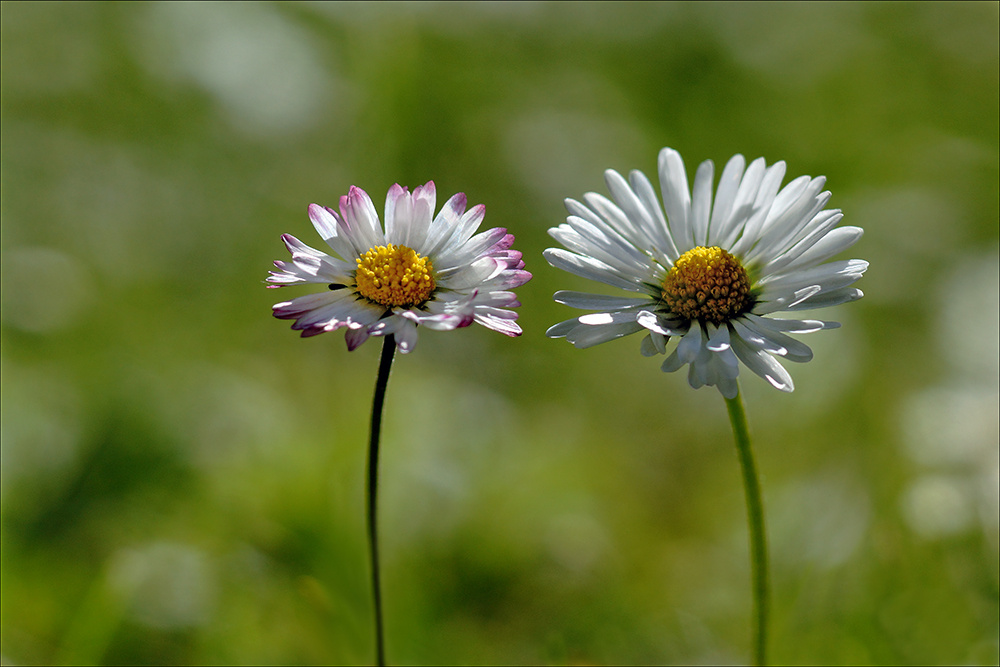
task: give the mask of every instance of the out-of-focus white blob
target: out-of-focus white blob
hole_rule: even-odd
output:
[[[615,3],[615,9],[609,12],[601,3],[576,3],[569,5],[532,0],[509,2],[491,0],[458,3],[438,1],[381,3],[310,2],[309,8],[353,28],[379,28],[418,24],[422,30],[465,37],[478,30],[498,27],[508,32],[537,31],[539,26],[554,20],[559,26],[560,36],[586,40],[590,43],[633,43],[638,40],[653,39],[662,34],[666,26],[675,25],[686,11],[675,3]]]
[[[548,553],[556,563],[574,575],[583,576],[591,572],[607,555],[611,547],[611,539],[606,528],[593,513],[585,512],[562,513],[552,518],[544,538]]]
[[[866,274],[863,286],[866,302],[874,301],[896,307],[902,304],[927,304],[928,295],[924,289],[914,289],[915,285],[922,286],[927,283],[927,265],[940,260],[941,247],[956,247],[959,243],[957,237],[962,226],[958,222],[966,216],[964,204],[948,192],[934,188],[902,187],[875,189],[855,195],[854,201],[843,205],[851,224],[862,224],[866,232],[861,244],[878,253],[878,271],[870,271]],[[942,220],[953,221],[942,225]]]
[[[4,497],[15,488],[23,492],[25,488],[14,483],[21,479],[30,480],[29,489],[38,494],[53,493],[53,486],[65,482],[67,475],[79,459],[84,408],[79,393],[70,378],[52,368],[20,366],[9,360],[3,359],[3,381],[0,385],[2,398],[0,414],[0,479]],[[6,300],[8,294],[6,282],[3,295]]]
[[[147,626],[164,629],[176,629],[203,625],[210,620],[215,602],[216,580],[205,552],[188,545],[170,542],[155,542],[145,545],[119,551],[112,560],[109,576],[111,587],[128,602],[130,617]]]
[[[926,538],[938,538],[962,533],[971,528],[975,520],[973,502],[970,496],[975,490],[968,487],[967,481],[963,478],[940,475],[924,475],[911,484],[903,496],[901,504],[903,515],[908,525],[919,535]]]
[[[967,385],[955,387],[934,386],[909,396],[904,403],[902,429],[906,451],[915,462],[928,467],[953,467],[957,466],[978,467],[986,453],[995,449],[1000,439],[1000,425],[998,421],[998,388],[978,388]]]
[[[214,98],[236,127],[249,134],[265,138],[276,135],[281,136],[310,129],[319,120],[343,110],[331,99],[337,87],[335,77],[325,69],[309,34],[288,21],[273,6],[254,3],[181,3],[159,2],[147,7],[137,32],[136,48],[150,71],[166,79],[193,82]]]
[[[403,376],[394,379],[394,391],[411,399],[388,414],[383,433],[384,442],[393,442],[393,464],[384,470],[384,489],[385,525],[395,525],[392,531],[387,530],[385,539],[388,550],[393,548],[404,549],[415,542],[447,536],[461,524],[475,517],[484,479],[491,470],[495,472],[497,446],[513,437],[512,432],[518,422],[516,407],[504,397],[477,383],[467,383],[441,376],[423,375],[415,382]],[[405,436],[414,433],[432,435],[418,438]],[[420,496],[421,502],[415,505],[411,498]]]
[[[938,384],[913,393],[903,401],[900,423],[904,452],[921,468],[900,499],[904,520],[919,535],[931,540],[975,529],[977,516],[982,529],[996,550],[1000,545],[997,538],[1000,495],[1000,304],[1000,260],[994,251],[979,257],[972,257],[961,263],[950,277],[942,281],[939,297],[928,309],[939,333],[939,353],[949,369]]]
[[[961,261],[952,277],[943,283],[939,296],[941,309],[936,312],[941,326],[935,329],[939,332],[942,351],[951,362],[956,372],[966,381],[981,382],[983,386],[996,389],[1000,380],[1000,261],[997,248],[988,254]],[[955,323],[965,323],[962,327]]]
[[[283,443],[294,413],[286,396],[254,375],[207,363],[192,363],[179,367],[169,374],[143,377],[140,383],[154,393],[154,401],[165,431],[173,433],[179,442],[185,443],[185,452],[192,463],[207,472],[215,471],[219,475],[224,476],[254,460],[267,460],[294,455],[285,447],[278,447],[276,443]]]
[[[863,486],[855,482],[857,476],[844,471],[823,473],[806,478],[797,479],[777,490],[774,502],[770,503],[769,530],[771,534],[773,557],[785,567],[811,566],[827,569],[838,566],[851,558],[861,543],[869,527],[871,514],[871,502]]]

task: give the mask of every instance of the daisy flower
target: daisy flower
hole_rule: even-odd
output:
[[[278,269],[266,279],[274,287],[305,283],[325,284],[327,290],[274,304],[273,313],[276,318],[296,320],[291,327],[309,336],[344,328],[348,350],[356,349],[371,336],[394,336],[400,353],[407,353],[416,345],[418,324],[436,330],[451,330],[477,323],[510,336],[522,334],[511,309],[520,305],[511,290],[530,280],[520,252],[510,249],[515,237],[499,227],[474,235],[484,218],[485,206],[477,205],[466,212],[467,198],[462,192],[451,197],[435,217],[436,185],[431,181],[410,191],[395,183],[386,196],[384,232],[369,194],[354,185],[340,200],[340,212],[312,203],[308,209],[310,220],[333,254],[310,247],[288,233],[281,236],[293,259],[273,262]]]
[[[569,291],[556,292],[555,301],[575,308],[599,311],[556,324],[546,332],[552,338],[564,337],[580,349],[635,333],[645,333],[640,349],[644,356],[666,353],[670,337],[679,339],[661,366],[668,373],[687,365],[690,386],[716,386],[727,400],[736,397],[740,363],[782,391],[793,391],[793,380],[780,361],[807,362],[813,357],[810,348],[788,334],[802,334],[838,327],[839,323],[809,319],[778,319],[775,314],[834,306],[861,298],[863,292],[851,286],[867,270],[868,262],[857,259],[825,262],[860,239],[863,230],[852,226],[836,227],[842,218],[840,210],[824,208],[831,195],[823,190],[825,177],[800,176],[781,188],[786,163],[780,161],[768,167],[762,157],[747,165],[742,155],[733,156],[723,170],[713,203],[713,162],[700,164],[690,191],[681,155],[664,147],[658,160],[662,207],[648,178],[640,171],[632,171],[628,180],[612,169],[604,175],[613,200],[595,193],[584,194],[583,203],[568,198],[566,222],[548,232],[567,249],[549,248],[543,254],[553,267],[630,292],[631,296],[612,296]]]

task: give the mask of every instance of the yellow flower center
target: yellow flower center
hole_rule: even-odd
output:
[[[357,259],[356,281],[358,292],[367,299],[387,307],[406,306],[418,306],[427,301],[436,285],[433,275],[433,268],[429,258],[420,256],[417,252],[408,247],[389,244],[370,249],[362,256]]]
[[[737,317],[750,309],[754,304],[749,277],[746,270],[734,256],[719,247],[708,247],[698,246],[684,253],[675,263],[665,278],[662,287],[662,298],[672,312],[686,319],[704,321],[719,325]]]

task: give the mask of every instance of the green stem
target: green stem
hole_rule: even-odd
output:
[[[743,402],[738,391],[733,399],[725,399],[734,434],[743,477],[747,508],[753,588],[755,630],[754,635],[754,663],[760,667],[766,664],[767,623],[769,610],[768,589],[768,562],[764,515],[760,487],[752,450]]]
[[[375,623],[375,632],[377,665],[381,667],[385,666],[379,560],[378,553],[377,508],[378,451],[384,400],[389,376],[396,347],[393,334],[384,337],[372,408],[368,468],[367,501],[367,512]]]

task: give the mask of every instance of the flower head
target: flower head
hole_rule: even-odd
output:
[[[784,161],[767,167],[762,157],[747,165],[742,155],[735,155],[725,166],[713,201],[713,162],[701,163],[690,191],[682,159],[676,151],[664,147],[658,161],[663,208],[645,174],[632,170],[628,181],[612,169],[604,174],[614,202],[594,192],[583,195],[584,202],[565,200],[570,214],[564,223],[548,232],[567,249],[547,248],[544,256],[554,267],[631,292],[635,296],[612,296],[565,291],[555,293],[556,301],[575,308],[599,311],[556,324],[546,332],[551,338],[564,337],[580,349],[638,332],[646,333],[640,348],[644,356],[666,353],[669,338],[680,339],[661,367],[669,373],[687,365],[690,386],[716,386],[727,399],[736,396],[740,362],[782,391],[793,391],[793,380],[778,359],[805,363],[813,357],[810,348],[787,334],[802,334],[839,326],[837,322],[772,317],[778,312],[817,309],[859,299],[863,292],[851,286],[868,268],[863,260],[825,261],[855,243],[863,235],[860,227],[835,227],[843,217],[841,211],[824,209],[831,193],[822,191],[826,177],[801,176],[780,188],[785,172]]]
[[[274,287],[305,283],[325,284],[329,289],[275,304],[272,310],[276,318],[296,320],[292,327],[308,336],[345,328],[347,346],[352,351],[371,336],[394,335],[400,352],[409,352],[417,341],[417,325],[440,330],[451,330],[477,323],[510,336],[522,334],[511,309],[520,305],[510,290],[530,280],[519,252],[510,248],[515,238],[499,227],[474,235],[484,218],[483,204],[466,211],[466,197],[462,192],[451,197],[435,217],[435,183],[429,182],[411,192],[397,184],[389,189],[386,200],[384,232],[369,194],[354,185],[340,200],[340,212],[314,204],[309,206],[309,216],[318,233],[333,251],[333,255],[312,248],[287,233],[281,237],[292,256],[291,262],[275,261],[276,270],[266,280]]]

